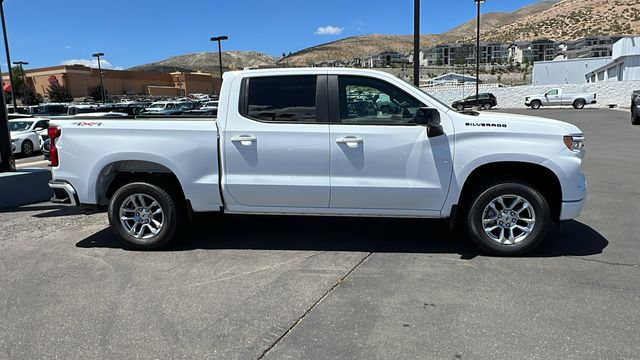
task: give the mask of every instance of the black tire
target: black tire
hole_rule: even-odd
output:
[[[632,105],[631,116],[631,124],[634,125],[640,125],[640,116],[635,109],[635,105]]]
[[[584,99],[576,99],[573,103],[573,104],[574,109],[582,109],[585,107],[586,103]]]
[[[111,227],[126,248],[141,250],[153,249],[161,247],[165,245],[172,240],[178,226],[179,220],[179,214],[176,203],[170,194],[162,188],[156,185],[145,182],[135,182],[123,186],[116,191],[112,197],[109,205],[108,214],[109,222]],[[130,234],[120,220],[120,209],[124,201],[134,194],[142,194],[154,199],[162,210],[162,225],[157,234],[145,239],[138,238]],[[136,220],[131,220],[134,225]],[[149,206],[149,210],[153,207]]]
[[[530,105],[532,109],[538,109],[540,108],[542,104],[541,101],[537,100],[535,100],[531,102]]]
[[[458,111],[462,111],[466,108],[461,104],[459,104],[456,106],[456,110]]]
[[[23,155],[25,157],[31,157],[33,154],[34,150],[33,143],[29,140],[25,140],[22,142],[21,149],[21,155]]]
[[[544,196],[531,186],[523,182],[513,181],[512,182],[498,183],[479,189],[469,203],[465,213],[465,222],[467,234],[478,247],[485,252],[496,255],[505,256],[521,255],[530,252],[540,244],[546,235],[550,221],[550,207]],[[499,197],[504,196],[508,197],[512,195],[524,198],[533,209],[535,222],[530,233],[521,240],[511,244],[503,243],[491,238],[485,231],[483,224],[483,217],[485,210],[491,212],[489,204]],[[509,214],[507,216],[506,223],[510,223]],[[506,228],[502,233],[507,234]],[[514,236],[514,230],[510,230]],[[520,208],[516,205],[515,210]]]
[[[491,104],[486,103],[482,105],[482,109],[485,110],[490,110],[492,108]]]

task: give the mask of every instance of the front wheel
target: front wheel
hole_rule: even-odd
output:
[[[468,235],[481,250],[492,254],[504,256],[524,254],[531,251],[540,244],[545,237],[550,219],[550,209],[548,203],[542,194],[528,184],[517,182],[511,182],[492,185],[477,193],[467,209],[465,221]]]
[[[541,107],[542,103],[540,101],[536,100],[535,100],[533,101],[532,101],[530,105],[532,109],[539,109]]]
[[[491,104],[485,103],[487,104],[483,104],[482,108],[484,109],[482,110],[490,110],[492,108]]]
[[[141,250],[158,248],[168,243],[175,234],[178,222],[178,214],[176,204],[170,195],[162,188],[153,184],[142,182],[134,182],[126,185],[117,190],[111,200],[108,211],[109,222],[111,227],[126,247]]]

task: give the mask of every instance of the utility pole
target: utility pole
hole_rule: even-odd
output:
[[[228,40],[228,36],[218,36],[216,37],[211,37],[210,41],[217,41],[218,43],[219,66],[220,78],[221,79],[222,79],[223,71],[222,63],[221,46],[221,41],[226,40]]]
[[[0,16],[2,25],[5,47],[7,62],[9,70],[8,73],[9,73],[11,96],[13,101],[13,105],[14,113],[17,113],[17,101],[14,93],[13,84],[13,75],[11,67],[12,62],[11,62],[9,46],[7,33],[5,20],[4,13],[4,8],[3,1],[5,0],[0,0]],[[6,108],[5,111],[6,113]]]
[[[420,61],[419,57],[420,49],[420,0],[414,0],[414,49],[413,53],[414,65],[413,69],[414,85],[419,87],[420,83]]]
[[[480,9],[480,5],[487,0],[475,0],[477,7],[477,27],[476,50],[476,106],[479,106],[479,84],[480,78],[479,80],[480,68],[479,70],[480,62],[480,16],[481,14]]]
[[[104,56],[104,53],[95,53],[91,55],[97,58],[98,67],[99,71],[100,85],[101,87],[102,101],[104,105],[106,102],[106,92],[104,87],[103,78],[103,74],[101,68],[100,56]]]
[[[0,173],[5,172],[13,172],[16,170],[15,165],[15,161],[12,150],[10,134],[8,123],[7,111],[5,102],[4,93],[0,98]]]

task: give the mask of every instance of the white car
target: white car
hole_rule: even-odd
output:
[[[210,101],[205,103],[204,104],[199,110],[210,111],[218,110],[219,101]]]
[[[593,93],[569,94],[564,93],[563,89],[559,88],[553,88],[543,94],[535,95],[530,95],[525,98],[525,106],[530,107],[533,109],[538,109],[543,106],[572,106],[576,109],[583,109],[585,105],[597,103],[597,94]]]
[[[41,151],[43,143],[47,136],[47,129],[49,126],[49,119],[39,118],[27,118],[23,119],[9,120],[9,127],[11,138],[12,149],[15,154],[20,154],[26,157],[32,156],[34,152]]]
[[[581,170],[584,140],[581,130],[572,124],[543,118],[493,113],[458,113],[445,104],[389,73],[362,69],[296,68],[225,72],[217,118],[195,117],[157,121],[129,119],[54,120],[51,145],[52,187],[55,195],[54,202],[108,209],[110,225],[126,246],[145,249],[163,246],[175,236],[180,218],[194,212],[218,212],[246,214],[443,218],[464,226],[468,235],[482,250],[501,255],[523,254],[538,246],[553,223],[578,217],[586,201],[586,180]],[[388,113],[375,111],[374,100],[386,94],[400,110]],[[424,233],[414,235],[429,241],[429,223],[425,223]],[[356,96],[366,92],[374,96],[364,98]],[[210,236],[217,236],[214,225]]]
[[[172,110],[179,109],[180,105],[178,102],[162,101],[158,101],[160,102],[154,102],[144,109],[145,112],[160,112],[168,110]]]

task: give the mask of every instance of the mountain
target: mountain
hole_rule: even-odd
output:
[[[354,58],[367,55],[379,53],[386,50],[391,50],[403,53],[408,53],[412,51],[413,43],[413,36],[407,35],[385,35],[373,34],[375,35],[355,36],[308,48],[294,53],[277,61],[279,65],[301,66],[310,65],[319,62],[333,60],[350,61]],[[421,42],[422,46],[432,46],[441,42],[447,37],[434,35],[421,35]]]
[[[530,40],[542,37],[558,40],[566,40],[597,35],[629,35],[640,34],[640,2],[636,0],[563,0],[546,9],[520,18],[510,24],[506,24],[497,29],[485,30],[482,34],[486,40],[497,41]]]
[[[562,0],[548,0],[527,6],[510,13],[500,12],[483,14],[481,17],[481,31],[493,31],[501,27],[515,22],[527,16],[535,14],[548,9],[561,1]],[[476,19],[472,19],[442,34],[444,35],[458,38],[475,37],[476,33]]]
[[[127,70],[140,71],[173,72],[175,71],[188,72],[194,72],[199,71],[217,73],[219,70],[219,60],[217,52],[203,52],[199,53],[176,56],[167,59],[152,63],[133,67]],[[223,68],[226,70],[233,69],[242,69],[246,67],[263,66],[273,66],[276,62],[276,58],[266,54],[253,51],[228,51],[222,53]]]
[[[640,34],[640,11],[639,0],[544,0],[509,13],[486,13],[481,16],[481,37],[483,41],[500,41],[505,42],[543,38],[558,40],[568,40],[597,35],[625,35]],[[366,35],[351,37],[303,49],[279,60],[277,64],[298,66],[333,60],[350,61],[356,57],[379,53],[386,50],[393,50],[408,54],[412,49],[412,35]],[[472,19],[444,33],[436,35],[421,35],[421,47],[427,47],[446,42],[475,40],[476,20]],[[469,0],[470,6],[475,5]]]

